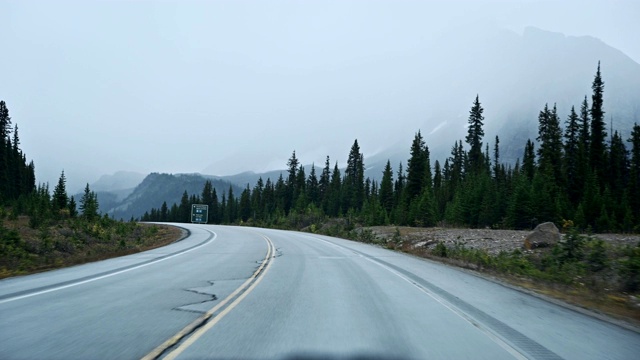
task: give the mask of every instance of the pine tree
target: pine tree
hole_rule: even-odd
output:
[[[160,212],[160,220],[161,222],[165,222],[169,221],[169,210],[166,201],[163,201],[163,204],[161,205]]]
[[[0,101],[0,203],[13,198],[10,183],[11,176],[10,175],[10,168],[9,164],[11,159],[11,150],[12,148],[10,140],[11,126],[11,119],[9,115],[9,111],[4,101]]]
[[[326,209],[327,195],[328,191],[331,177],[330,160],[329,156],[327,156],[323,170],[318,183],[319,197],[323,208],[326,213],[327,207]]]
[[[59,179],[58,183],[54,189],[53,198],[53,206],[55,211],[67,209],[68,203],[68,196],[66,190],[66,178],[63,170]]]
[[[630,161],[628,193],[629,204],[632,214],[635,214],[635,222],[640,224],[640,124],[635,123],[631,132],[631,136],[628,140],[631,144],[631,157]]]
[[[579,121],[580,132],[579,135],[579,143],[583,146],[583,150],[585,154],[585,156],[589,154],[590,151],[589,146],[591,139],[591,134],[590,129],[591,125],[589,107],[587,97],[586,95],[581,105]],[[584,160],[588,163],[587,159]]]
[[[526,143],[523,158],[522,169],[522,173],[524,174],[528,181],[532,181],[535,173],[536,166],[535,157],[534,144],[529,138]]]
[[[188,192],[185,190],[182,195],[181,198],[179,208],[179,215],[178,222],[187,223],[191,222],[191,205]]]
[[[287,191],[284,200],[284,206],[285,213],[288,213],[294,202],[295,201],[294,196],[298,194],[299,189],[297,187],[297,177],[300,164],[298,158],[297,160],[295,149],[292,154],[287,163],[288,175],[286,183],[286,187]]]
[[[427,172],[430,166],[429,161],[428,149],[419,130],[414,137],[410,151],[410,156],[411,156],[407,162],[407,177],[406,192],[408,201],[410,202],[417,198],[421,194],[423,187],[427,186],[426,180],[429,176]]]
[[[590,158],[590,164],[597,178],[601,188],[603,188],[605,182],[606,176],[607,161],[606,157],[607,147],[605,141],[607,136],[606,125],[604,120],[603,97],[604,83],[601,76],[599,61],[596,74],[592,86],[593,93],[592,98],[592,104],[590,112],[591,118]]]
[[[75,218],[77,215],[77,206],[73,195],[72,197],[71,195],[68,206],[69,211],[69,215],[71,218]]]
[[[239,217],[242,222],[247,222],[252,215],[251,200],[251,191],[248,183],[246,187],[241,194],[239,204]]]
[[[315,168],[315,164],[312,164],[311,170],[306,184],[306,196],[309,202],[316,206],[320,206],[320,197],[319,182],[317,177]]]
[[[382,179],[380,185],[379,196],[381,205],[385,210],[387,214],[391,213],[394,204],[393,181],[393,174],[391,166],[389,159],[385,166],[383,173]]]
[[[238,204],[233,192],[233,188],[230,184],[227,199],[227,211],[226,218],[228,221],[228,223],[233,223],[237,220],[238,214]]]
[[[626,189],[629,176],[629,161],[628,152],[620,135],[615,131],[611,139],[610,151],[607,157],[608,159],[606,171],[607,179],[606,178],[607,185],[611,191],[613,198],[620,204],[624,190]],[[618,214],[622,219],[623,213]]]
[[[494,147],[493,168],[493,175],[495,180],[497,181],[501,178],[500,169],[500,161],[499,163],[500,157],[499,142],[499,138],[496,134]]]
[[[551,111],[546,104],[545,107],[539,114],[539,128],[537,140],[539,142],[538,155],[538,162],[540,170],[548,171],[553,177],[552,181],[556,184],[560,183],[562,171],[562,134],[559,123],[559,119],[557,114],[556,105]]]
[[[344,209],[349,209],[360,210],[364,201],[364,168],[363,155],[360,151],[360,148],[356,138],[349,152],[343,185],[343,195]]]
[[[453,192],[464,179],[466,174],[467,153],[463,150],[463,143],[461,139],[460,141],[456,141],[452,149],[451,156],[449,159],[450,164],[449,171],[447,171],[445,176],[449,184],[449,190],[453,195]]]
[[[295,190],[293,196],[293,201],[292,208],[294,209],[299,213],[303,212],[309,202],[306,196],[306,175],[304,167],[300,165],[297,175],[296,179],[296,183]]]
[[[530,183],[525,174],[521,175],[516,172],[514,174],[514,191],[511,197],[510,196],[507,212],[507,225],[515,229],[528,229],[533,227],[534,218],[535,216],[533,208],[532,193]]]
[[[9,111],[4,100],[0,100],[0,140],[4,141],[4,140],[8,139],[11,133],[11,118],[9,115]]]
[[[482,139],[484,135],[483,125],[484,118],[482,114],[484,111],[479,101],[479,96],[477,96],[470,111],[468,122],[468,133],[466,137],[466,142],[471,146],[468,155],[468,159],[471,171],[474,172],[479,172],[482,168],[484,161],[482,151]]]
[[[333,216],[338,216],[342,215],[343,208],[341,208],[342,200],[342,184],[341,173],[338,167],[338,163],[336,162],[332,173],[331,180],[328,193],[328,215]]]
[[[99,209],[98,203],[97,196],[95,192],[91,191],[88,182],[85,188],[84,193],[80,201],[80,209],[82,212],[82,216],[86,219],[90,221],[95,220],[98,216],[98,207]]]
[[[578,203],[584,179],[579,177],[580,173],[579,169],[581,160],[580,132],[580,120],[573,106],[565,123],[564,144],[564,159],[563,163],[564,177],[568,196],[571,202],[576,207]]]

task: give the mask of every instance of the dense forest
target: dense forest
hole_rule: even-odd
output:
[[[144,214],[142,221],[165,221],[190,222],[190,204],[200,203],[209,205],[209,222],[219,224],[248,223],[254,225],[299,228],[312,226],[329,218],[345,218],[350,223],[366,225],[452,226],[527,229],[546,221],[561,223],[571,222],[576,228],[598,232],[640,232],[640,125],[634,124],[630,139],[624,140],[618,131],[607,132],[603,99],[604,82],[599,63],[592,84],[591,100],[586,96],[578,108],[573,106],[563,123],[555,106],[545,105],[538,115],[538,137],[525,143],[522,159],[511,165],[500,162],[500,138],[496,136],[492,143],[485,141],[483,108],[477,95],[469,112],[467,137],[453,144],[450,157],[432,164],[428,147],[419,131],[415,134],[405,168],[401,162],[395,170],[388,161],[379,182],[364,177],[364,158],[356,139],[350,150],[346,166],[343,170],[327,156],[324,167],[317,170],[313,165],[308,175],[294,152],[287,162],[287,172],[274,181],[260,179],[252,189],[248,186],[238,195],[231,189],[219,196],[208,181],[199,195],[184,193],[180,204],[163,205]]]
[[[4,101],[0,101],[0,205],[9,203],[16,200],[20,197],[32,193],[35,189],[35,168],[33,162],[27,163],[26,156],[19,147],[20,143],[17,124],[12,128],[11,118],[9,115],[9,111]]]

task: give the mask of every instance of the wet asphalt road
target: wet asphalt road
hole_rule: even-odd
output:
[[[451,267],[360,243],[310,234],[261,229],[183,224],[192,232],[189,238],[163,248],[110,260],[54,271],[0,281],[0,359],[141,359],[195,321],[200,326],[162,353],[162,357],[184,359],[325,359],[465,359],[560,359],[636,359],[640,353],[640,334],[503,286]]]

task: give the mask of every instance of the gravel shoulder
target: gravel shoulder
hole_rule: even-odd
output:
[[[483,249],[494,256],[501,251],[511,252],[516,249],[523,249],[524,239],[532,231],[512,230],[474,229],[442,228],[435,227],[431,228],[397,227],[390,226],[368,227],[378,238],[389,239],[395,237],[398,231],[403,241],[409,241],[412,247],[422,247],[431,248],[435,246],[438,242],[442,242],[446,245],[451,245],[455,243],[463,244],[466,248]],[[636,246],[640,241],[640,235],[636,234],[595,234],[591,237],[598,238],[615,246]]]

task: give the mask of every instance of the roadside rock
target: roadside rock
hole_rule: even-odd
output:
[[[456,244],[463,245],[468,248],[485,250],[492,255],[498,255],[501,251],[510,252],[517,250],[522,250],[524,239],[532,232],[523,230],[504,230],[436,227],[428,228],[397,226],[375,226],[366,228],[371,230],[376,237],[385,242],[398,241],[406,246],[431,250],[440,242],[451,248]],[[640,245],[640,234],[581,234],[590,237],[600,239],[615,247],[636,246]]]
[[[524,248],[528,250],[536,249],[537,248],[550,247],[554,245],[560,241],[561,237],[559,230],[554,223],[550,222],[546,222],[539,225],[533,230],[533,232],[526,236],[524,242]]]

